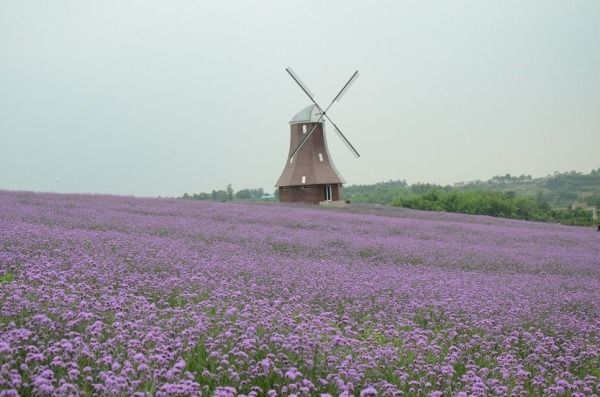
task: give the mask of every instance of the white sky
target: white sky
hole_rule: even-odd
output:
[[[326,105],[356,68],[362,73],[343,100],[333,106],[329,113],[363,157],[356,160],[329,127],[329,147],[336,165],[349,184],[405,179],[409,182],[450,183],[508,173],[542,176],[557,170],[589,171],[600,166],[600,1],[239,1],[0,1],[0,189],[172,196],[221,188],[232,182],[234,189],[260,187],[271,190],[285,164],[289,143],[289,119],[309,101],[283,70],[290,65],[317,96],[317,100]]]

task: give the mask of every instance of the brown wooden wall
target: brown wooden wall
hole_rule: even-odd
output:
[[[325,195],[324,193],[325,185],[308,185],[304,186],[299,186],[279,187],[279,200],[282,202],[303,202],[317,204],[320,202],[325,200]],[[332,184],[332,200],[337,201],[342,199],[342,184]]]
[[[330,157],[325,139],[323,123],[299,123],[290,125],[290,146],[287,160],[281,175],[277,181],[276,186],[299,186],[304,185],[337,184],[344,183],[344,181],[337,171]],[[307,128],[307,134],[313,127],[317,127],[308,140],[290,162],[289,156],[304,137],[303,126]]]

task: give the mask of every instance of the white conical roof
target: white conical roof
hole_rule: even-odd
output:
[[[323,123],[324,119],[318,120],[321,116],[321,112],[318,106],[312,104],[300,110],[291,120],[289,124],[304,123],[314,123],[319,122]]]

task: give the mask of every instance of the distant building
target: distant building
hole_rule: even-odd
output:
[[[583,203],[575,202],[571,204],[571,209],[573,210],[577,209],[581,209],[585,211],[589,211],[592,212],[592,218],[595,222],[596,221],[598,220],[598,216],[596,207],[594,206],[590,206],[586,203]]]

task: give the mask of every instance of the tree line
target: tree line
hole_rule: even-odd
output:
[[[460,213],[485,215],[515,219],[551,222],[573,225],[581,225],[588,226],[594,224],[590,212],[580,208],[553,209],[548,202],[541,197],[534,198],[526,196],[518,196],[513,192],[482,191],[478,190],[468,191],[450,190],[450,191],[433,188],[427,191],[419,193],[409,193],[398,197],[392,202],[393,206],[425,210],[453,212]]]
[[[509,174],[494,177],[487,181],[475,181],[447,186],[425,183],[409,184],[404,180],[389,181],[366,185],[354,185],[344,188],[345,200],[356,203],[372,203],[424,210],[440,211],[486,215],[515,219],[551,222],[573,225],[590,225],[594,223],[590,210],[577,207],[584,206],[600,208],[600,168],[587,174],[573,171],[563,173],[557,172],[547,177],[533,178],[529,175],[513,176]],[[277,200],[277,191],[273,194],[268,194],[261,188],[244,188],[236,192],[229,183],[225,188],[207,193],[184,194],[182,198],[197,200],[229,201],[238,200],[268,201]]]
[[[265,193],[263,188],[246,188],[236,191],[233,189],[232,184],[228,184],[225,189],[217,190],[213,190],[209,193],[204,192],[191,194],[186,193],[180,198],[195,200],[209,200],[223,202],[237,200],[252,200],[256,201],[261,200],[272,200],[276,197]]]
[[[513,176],[509,174],[494,177],[486,181],[461,182],[451,186],[444,186],[426,183],[409,184],[404,180],[390,181],[367,185],[356,185],[345,187],[345,199],[357,203],[373,203],[418,209],[488,215],[509,218],[553,222],[577,225],[592,225],[593,221],[591,211],[576,207],[585,206],[600,208],[600,168],[587,174],[573,171],[563,173],[557,172],[546,177],[533,178],[529,175]]]

